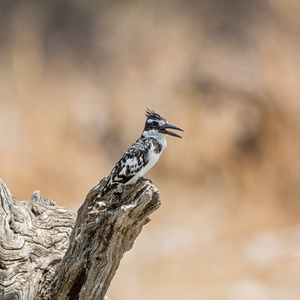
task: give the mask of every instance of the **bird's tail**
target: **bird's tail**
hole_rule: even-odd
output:
[[[110,184],[110,183],[108,180],[106,184],[104,187],[101,192],[101,197],[103,196],[115,187],[118,185],[116,184]]]

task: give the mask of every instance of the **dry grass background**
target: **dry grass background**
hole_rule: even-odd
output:
[[[147,106],[162,114],[170,123],[185,129],[184,140],[169,138],[167,149],[156,166],[148,175],[160,190],[163,204],[143,231],[130,252],[126,254],[114,279],[108,294],[111,300],[161,299],[166,300],[280,300],[300,298],[300,171],[299,164],[300,142],[300,108],[299,89],[300,67],[300,5],[297,1],[261,0],[260,1],[132,1],[100,2],[0,1],[0,175],[18,200],[29,199],[32,192],[37,189],[61,205],[77,210],[89,189],[101,178],[109,173],[115,162],[140,134],[145,120],[144,111]]]

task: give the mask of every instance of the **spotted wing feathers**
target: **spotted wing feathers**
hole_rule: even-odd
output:
[[[151,147],[151,139],[143,138],[139,138],[124,154],[121,159],[117,162],[112,170],[107,183],[103,190],[103,194],[107,192],[114,187],[120,184],[125,184],[129,181],[149,162],[148,155],[149,150]]]

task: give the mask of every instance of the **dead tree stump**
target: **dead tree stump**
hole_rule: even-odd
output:
[[[107,179],[103,178],[88,194],[76,217],[75,213],[66,208],[60,207],[49,199],[43,199],[39,191],[32,193],[32,201],[17,201],[10,193],[4,182],[0,179],[0,300],[79,300],[104,299],[108,288],[113,277],[125,252],[131,249],[136,238],[142,230],[143,225],[149,221],[149,215],[160,206],[160,197],[158,191],[150,181],[142,180],[130,185],[112,191],[100,198],[101,191],[105,184]]]

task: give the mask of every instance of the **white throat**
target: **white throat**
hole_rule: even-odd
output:
[[[157,130],[147,130],[149,131],[144,131],[142,135],[143,137],[147,138],[151,137],[156,139],[162,147],[162,151],[163,150],[166,148],[167,144],[166,138],[166,134],[161,133],[156,131]]]

